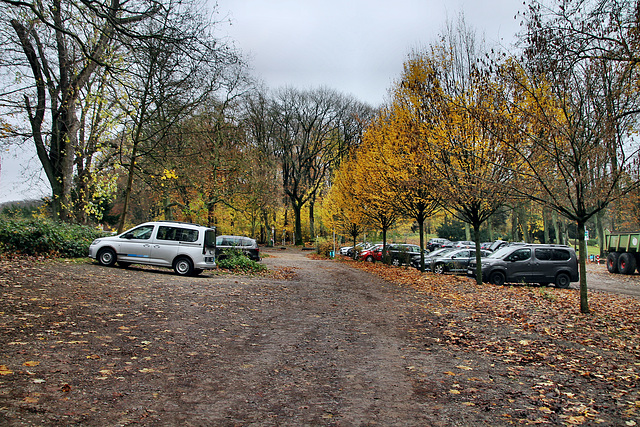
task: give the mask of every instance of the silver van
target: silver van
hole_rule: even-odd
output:
[[[199,274],[205,269],[211,269],[216,267],[215,249],[216,235],[216,229],[189,223],[166,221],[158,221],[141,224],[119,235],[97,239],[92,242],[89,249],[89,257],[96,259],[102,266],[113,266],[116,262],[124,268],[132,264],[141,264],[173,268],[176,274],[183,275],[194,275]]]
[[[481,259],[482,277],[483,281],[499,285],[506,283],[538,283],[542,285],[553,283],[559,288],[568,288],[570,283],[579,281],[578,265],[575,251],[571,246],[544,244],[520,244],[512,246],[503,247],[490,255]],[[476,272],[476,263],[474,259],[468,264],[467,275],[475,278]]]

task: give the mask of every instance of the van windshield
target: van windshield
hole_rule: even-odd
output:
[[[206,248],[215,248],[216,246],[216,230],[214,229],[208,229],[205,231],[205,235],[204,244]]]
[[[514,248],[512,247],[506,246],[488,255],[488,258],[496,258],[501,259],[512,252]]]

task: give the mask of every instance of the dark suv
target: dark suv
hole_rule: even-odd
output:
[[[396,266],[405,265],[410,265],[413,258],[420,258],[420,248],[418,245],[408,244],[391,244],[387,246],[387,252],[391,264]]]
[[[577,282],[579,278],[577,258],[574,249],[569,246],[559,245],[533,244],[522,244],[520,245],[503,247],[490,255],[481,259],[482,275],[482,280],[498,285],[506,283],[539,283],[544,286],[553,283],[559,288],[567,288],[571,282]],[[471,261],[468,267],[466,275],[476,277],[476,261]]]
[[[224,259],[228,251],[238,250],[243,252],[249,259],[256,261],[260,261],[260,252],[256,240],[246,237],[240,236],[222,235],[216,237],[216,254],[218,259]]]

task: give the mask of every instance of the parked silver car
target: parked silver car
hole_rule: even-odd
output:
[[[205,269],[211,269],[216,267],[215,256],[215,241],[216,229],[189,223],[166,221],[158,221],[141,224],[119,235],[97,239],[92,242],[89,249],[89,257],[96,259],[102,266],[113,266],[116,262],[124,268],[132,264],[142,264],[173,268],[178,275],[188,275],[199,274]]]

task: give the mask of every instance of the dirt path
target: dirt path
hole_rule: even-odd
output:
[[[615,420],[619,411],[606,390],[594,389],[590,378],[571,375],[538,363],[496,360],[490,355],[463,346],[467,336],[443,336],[443,331],[457,319],[424,310],[426,296],[338,262],[311,260],[298,250],[270,250],[263,263],[288,274],[288,278],[232,276],[209,273],[193,278],[176,277],[168,270],[103,268],[89,261],[78,263],[6,263],[0,265],[0,332],[0,425],[97,425],[278,426],[324,425],[329,426],[409,426],[510,425],[518,419],[529,419],[533,423],[557,420],[556,412],[571,410],[587,397],[596,399],[604,420]],[[478,333],[498,343],[503,339],[520,340],[511,329],[498,329],[478,323]]]
[[[416,400],[411,371],[417,366],[434,366],[431,354],[417,351],[406,335],[412,321],[413,297],[377,278],[334,262],[308,260],[303,253],[290,251],[275,252],[264,260],[266,265],[293,268],[294,280],[203,275],[197,278],[179,278],[164,270],[102,268],[92,263],[27,267],[3,271],[3,335],[1,363],[9,373],[0,377],[0,424],[20,425],[41,424],[126,425],[140,422],[153,425],[448,425],[461,414],[448,414],[441,408],[428,408]]]
[[[590,290],[607,292],[624,295],[630,295],[636,297],[640,297],[640,274],[627,275],[619,274],[612,274],[607,271],[606,265],[601,264],[587,263],[587,285]],[[579,289],[579,283],[573,283],[570,288]]]

